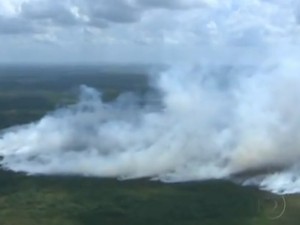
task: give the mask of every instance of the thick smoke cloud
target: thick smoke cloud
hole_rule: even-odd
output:
[[[169,182],[218,178],[229,178],[251,171],[263,171],[260,176],[246,178],[245,183],[255,183],[275,192],[296,192],[300,191],[295,185],[300,182],[296,170],[300,165],[299,160],[299,122],[300,107],[297,106],[300,96],[298,72],[300,68],[295,59],[285,55],[286,57],[262,63],[259,67],[246,67],[234,64],[230,69],[222,67],[212,69],[209,65],[192,68],[175,68],[163,73],[155,83],[162,96],[160,105],[150,103],[141,107],[137,96],[125,94],[112,103],[102,103],[99,92],[83,85],[80,99],[77,104],[50,113],[37,122],[4,131],[0,140],[0,152],[3,157],[2,167],[16,171],[23,171],[33,174],[70,174],[105,177],[115,177],[123,179],[143,177],[148,177]]]
[[[77,104],[48,114],[41,120],[28,125],[16,127],[3,131],[0,141],[0,153],[3,157],[2,167],[16,171],[24,171],[31,174],[72,174],[105,177],[129,178],[148,177],[169,182],[217,178],[242,179],[245,184],[254,183],[267,190],[286,193],[300,192],[299,157],[300,136],[299,102],[300,98],[299,57],[299,25],[294,1],[275,1],[207,1],[201,13],[191,9],[181,1],[172,4],[167,0],[163,6],[154,1],[111,1],[103,6],[101,1],[91,1],[77,8],[70,9],[77,21],[89,25],[93,20],[104,27],[119,24],[133,24],[141,21],[146,22],[148,30],[163,26],[152,17],[161,10],[180,12],[174,20],[166,20],[176,22],[172,29],[167,22],[167,31],[163,29],[158,32],[164,39],[172,43],[177,43],[184,48],[189,47],[190,42],[199,44],[201,51],[192,54],[199,66],[171,66],[171,70],[161,73],[154,85],[161,95],[160,104],[156,105],[150,102],[141,106],[138,100],[139,96],[123,95],[114,103],[103,103],[98,92],[90,87],[83,87],[81,96]],[[33,8],[22,11],[25,3],[19,6],[25,17],[34,21],[71,26],[70,17],[62,17],[51,12]],[[154,12],[154,7],[156,11],[152,16],[143,21],[143,16]],[[185,51],[184,57],[190,57],[189,51]],[[65,7],[60,2],[54,7]],[[179,6],[190,11],[178,10]],[[80,0],[74,3],[83,4]],[[42,16],[38,12],[44,12]]]

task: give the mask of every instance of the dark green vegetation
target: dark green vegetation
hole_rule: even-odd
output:
[[[113,68],[107,68],[92,66],[78,66],[74,67],[64,66],[42,66],[38,67],[34,66],[0,66],[0,129],[19,124],[31,122],[38,119],[44,115],[49,111],[70,103],[74,103],[78,97],[80,85],[87,85],[101,90],[103,101],[110,101],[118,97],[120,93],[129,92],[134,92],[141,96],[150,90],[147,86],[148,80],[142,68],[121,67]],[[128,72],[121,72],[123,70]]]
[[[255,189],[241,187],[225,182],[190,183],[180,184],[165,184],[143,180],[122,182],[113,180],[90,178],[68,177],[26,177],[25,175],[6,172],[0,172],[0,223],[4,225],[44,225],[76,224],[96,225],[100,224],[117,225],[127,224],[138,225],[146,224],[165,225],[205,224],[209,225],[228,224],[232,225],[251,224],[259,214],[257,203],[259,197]]]
[[[281,198],[251,187],[242,187],[226,181],[215,181],[173,184],[166,184],[146,180],[124,181],[119,181],[112,179],[54,176],[27,176],[23,174],[0,170],[0,225],[282,225],[298,225],[300,220],[298,213],[300,209],[300,198],[296,196],[287,196],[287,209],[285,213],[280,219],[272,220],[280,211],[282,205]],[[110,101],[116,98],[121,92],[132,91],[144,96],[148,90],[146,77],[142,75],[142,70],[130,70],[126,68],[127,73],[121,72],[124,68],[113,69],[106,69],[98,67],[9,67],[0,67],[0,127],[4,128],[37,120],[50,110],[76,101],[79,85],[84,84],[98,88],[103,91],[103,101]],[[277,203],[277,209],[272,210]]]

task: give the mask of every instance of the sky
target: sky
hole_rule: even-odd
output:
[[[274,46],[281,42],[297,45],[298,41],[300,15],[297,0],[163,0],[0,0],[0,63],[96,63],[100,62],[115,63],[160,63],[205,60],[205,58],[218,56],[222,60],[233,54],[240,54],[246,51],[248,56],[245,61],[261,56],[261,48],[267,42]]]

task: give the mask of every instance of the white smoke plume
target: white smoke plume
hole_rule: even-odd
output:
[[[160,103],[139,104],[137,95],[124,94],[112,103],[101,102],[101,93],[92,88],[83,86],[81,96],[77,104],[50,113],[39,121],[4,131],[0,139],[0,153],[3,157],[2,166],[13,171],[24,171],[30,174],[69,174],[127,179],[145,177],[157,179],[168,182],[225,178],[232,178],[253,171],[261,171],[257,174],[244,176],[244,184],[258,184],[261,188],[280,193],[291,193],[300,192],[300,66],[299,61],[300,55],[295,47],[298,25],[294,2],[267,1],[232,1],[231,15],[228,20],[215,20],[215,28],[222,32],[235,17],[240,18],[240,24],[229,27],[236,30],[225,30],[223,41],[218,47],[218,52],[213,47],[204,61],[197,66],[173,67],[169,70],[161,73],[155,82],[155,87],[160,93]],[[285,19],[286,24],[276,19],[276,15]],[[224,13],[228,14],[229,8],[224,6]],[[208,9],[220,13],[219,8]],[[206,53],[200,53],[202,60]],[[234,6],[240,9],[234,11]],[[253,36],[254,32],[260,36]]]

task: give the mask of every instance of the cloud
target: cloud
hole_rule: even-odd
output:
[[[8,18],[1,16],[0,17],[0,34],[5,35],[25,34],[27,34],[35,33],[36,29],[33,24],[27,22],[25,19],[21,18]]]
[[[174,9],[185,9],[194,8],[212,5],[216,2],[215,1],[211,1],[189,0],[167,0],[163,1],[157,0],[136,0],[136,4],[137,4],[144,7],[157,8],[162,8],[171,10]]]
[[[32,1],[28,1],[30,2],[24,2],[21,7],[21,12],[20,17],[22,17],[32,23],[47,23],[51,25],[59,25],[64,26],[75,25],[79,22],[76,17],[72,12],[70,6],[71,5],[66,4],[65,5],[63,1],[60,2],[56,1],[41,1],[37,3],[38,2]]]
[[[105,1],[89,1],[89,16],[91,20],[97,19],[101,19],[107,21],[107,22],[120,23],[131,23],[139,21],[141,17],[142,11],[142,10],[133,4],[128,3],[130,2],[114,0],[103,2]]]
[[[299,35],[299,10],[294,0],[281,1],[277,0],[268,1],[262,0],[249,1],[231,0],[161,0],[63,0],[59,1],[47,0],[2,0],[0,4],[0,38],[2,42],[9,34],[11,38],[11,46],[6,48],[19,52],[14,46],[22,39],[22,43],[33,49],[43,40],[60,43],[56,49],[58,56],[62,55],[65,48],[72,48],[80,52],[84,49],[89,49],[95,53],[92,60],[96,57],[103,59],[108,55],[103,50],[109,47],[110,55],[120,61],[130,58],[140,60],[141,56],[136,56],[134,52],[138,52],[146,59],[160,58],[184,60],[188,58],[202,58],[199,53],[203,53],[208,46],[213,46],[216,51],[222,46],[235,46],[239,48],[250,48],[263,46],[264,42],[274,42],[283,41],[297,43]],[[2,54],[0,61],[7,56]],[[45,48],[44,56],[48,55]],[[287,34],[294,32],[293,36]]]
[[[18,2],[13,0],[7,0],[1,3],[2,9],[2,22],[0,28],[2,34],[6,32],[10,34],[18,34],[37,31],[38,29],[43,30],[47,30],[47,28],[58,27],[63,28],[71,26],[79,27],[94,27],[105,28],[114,24],[127,24],[140,22],[143,17],[147,12],[159,9],[167,9],[171,10],[176,9],[186,9],[198,6],[203,3],[195,0],[184,1],[180,0],[172,1],[168,0],[164,1],[151,0],[112,0],[108,1],[100,0],[97,1],[93,0],[74,0],[68,1],[36,0],[22,1]],[[29,29],[29,27],[34,27],[37,29]],[[12,27],[9,29],[10,23]]]

